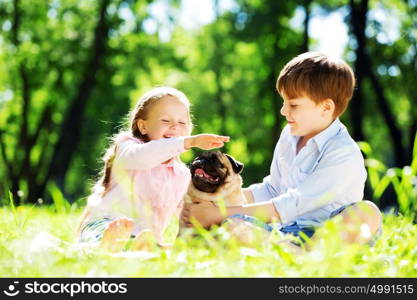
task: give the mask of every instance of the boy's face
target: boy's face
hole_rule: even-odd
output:
[[[307,97],[300,97],[298,98],[284,100],[283,105],[280,111],[287,121],[290,126],[291,135],[296,136],[302,136],[308,139],[319,133],[328,127],[333,121],[334,103],[330,98],[317,103]]]

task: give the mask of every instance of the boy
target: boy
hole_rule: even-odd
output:
[[[338,214],[342,215],[342,222],[347,225],[341,235],[342,239],[347,242],[369,242],[380,228],[382,218],[379,209],[371,202],[362,200],[366,174],[363,157],[358,147],[338,118],[345,110],[352,96],[355,84],[354,71],[342,60],[334,60],[323,54],[308,52],[293,58],[282,70],[277,81],[277,90],[284,100],[280,113],[286,118],[288,123],[282,132],[275,149],[269,176],[265,177],[262,183],[252,185],[244,191],[249,204],[242,206],[227,207],[226,215],[230,230],[244,243],[253,239],[240,234],[260,227],[269,232],[275,229],[298,236],[302,232],[311,237],[314,233],[314,228],[318,227],[326,220]],[[206,201],[199,204],[186,204],[183,213],[183,221],[190,226],[190,218],[193,217],[205,227],[221,223],[224,219],[218,208]]]

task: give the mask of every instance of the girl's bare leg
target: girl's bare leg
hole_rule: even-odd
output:
[[[148,229],[144,229],[146,230],[141,231],[134,239],[131,245],[131,250],[134,251],[152,251],[156,246],[157,245],[155,237],[152,231]]]
[[[107,228],[104,232],[101,242],[101,246],[108,251],[113,252],[119,252],[124,248],[130,237],[134,224],[132,220],[125,218],[120,218],[111,222]]]

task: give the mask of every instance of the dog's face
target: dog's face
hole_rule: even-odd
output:
[[[206,152],[194,159],[190,167],[192,178],[192,183],[197,190],[207,193],[215,193],[225,182],[228,176],[241,173],[244,165],[230,156],[219,151],[214,152]]]

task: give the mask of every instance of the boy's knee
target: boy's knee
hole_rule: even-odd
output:
[[[359,223],[368,225],[372,235],[375,234],[382,225],[382,215],[379,209],[373,202],[365,200],[355,204],[344,211],[342,213],[345,222],[350,223]]]
[[[233,238],[243,245],[253,247],[251,246],[259,245],[267,240],[269,233],[247,221],[241,219],[233,218],[228,218],[223,224],[228,232],[230,233]]]
[[[249,223],[241,219],[233,218],[227,218],[223,224],[225,226],[226,226],[228,230],[234,230],[238,228],[246,227],[250,227],[252,225]]]
[[[366,200],[361,203],[360,209],[366,222],[369,226],[371,230],[372,234],[374,234],[382,225],[382,215],[379,209],[373,202]]]

